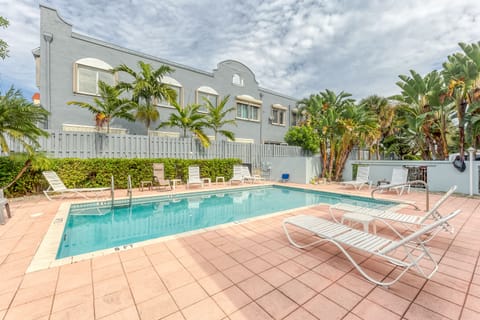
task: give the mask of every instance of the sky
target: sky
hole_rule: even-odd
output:
[[[0,30],[0,38],[9,44],[9,58],[0,61],[0,88],[3,92],[12,85],[29,98],[36,92],[34,59],[31,50],[39,46],[40,3],[57,10],[62,18],[73,25],[73,31],[127,48],[209,72],[216,68],[219,62],[229,59],[237,60],[248,66],[254,73],[261,87],[300,99],[327,89],[337,92],[344,91],[359,99],[375,94],[387,97],[400,92],[396,84],[399,74],[408,74],[412,69],[423,75],[442,66],[448,55],[461,51],[458,42],[480,42],[480,0],[474,0],[324,0],[282,0],[270,1],[248,0],[84,0],[80,1],[60,0],[0,0],[0,15],[8,19],[11,26]]]

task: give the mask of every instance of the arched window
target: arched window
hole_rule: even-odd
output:
[[[209,101],[212,105],[216,107],[218,103],[218,92],[212,88],[207,86],[200,86],[196,91],[196,103],[202,105],[200,109],[200,111],[206,112],[207,110],[205,105],[206,105],[205,99]]]
[[[98,83],[100,80],[110,85],[115,85],[115,75],[110,71],[114,68],[107,63],[101,60],[94,58],[85,58],[77,60],[74,64],[74,92],[77,93],[93,95],[99,95]]]
[[[238,74],[234,73],[236,74],[233,74],[232,79],[232,84],[243,87],[244,85],[244,81],[242,77]]]
[[[173,78],[168,76],[164,76],[161,80],[162,83],[167,84],[176,92],[176,102],[180,105],[182,105],[183,97],[183,87],[180,82]],[[156,104],[160,105],[165,106],[171,106],[170,102],[167,101],[162,99]]]

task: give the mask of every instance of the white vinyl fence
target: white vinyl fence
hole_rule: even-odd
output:
[[[254,167],[260,167],[266,157],[300,157],[304,155],[300,147],[277,145],[239,143],[223,141],[212,142],[209,148],[203,147],[197,139],[189,138],[160,137],[141,135],[114,134],[79,132],[49,131],[50,137],[40,139],[41,151],[46,152],[48,156],[56,158],[171,158],[194,159],[238,158]],[[23,148],[16,142],[10,141],[11,151],[22,152]]]

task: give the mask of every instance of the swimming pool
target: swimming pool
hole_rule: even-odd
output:
[[[90,203],[84,204],[73,204],[70,209],[56,257],[58,259],[109,248],[115,248],[146,240],[204,228],[231,222],[239,221],[258,216],[322,203],[333,204],[340,201],[369,207],[390,206],[392,202],[332,193],[280,186],[261,186],[240,189],[202,192],[134,199],[130,204],[128,200],[116,201],[113,207],[109,201],[99,205]]]

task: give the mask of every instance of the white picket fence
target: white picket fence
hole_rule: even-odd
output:
[[[235,158],[239,158],[245,163],[250,163],[254,167],[259,167],[266,157],[292,157],[305,156],[300,147],[291,146],[260,144],[249,144],[224,141],[212,142],[209,148],[204,148],[196,138],[179,138],[121,134],[111,134],[82,132],[49,131],[50,136],[39,140],[41,146],[40,150],[44,152],[50,157],[59,158],[171,158],[194,159]],[[14,141],[9,141],[11,151],[20,152],[24,151],[21,145]]]

